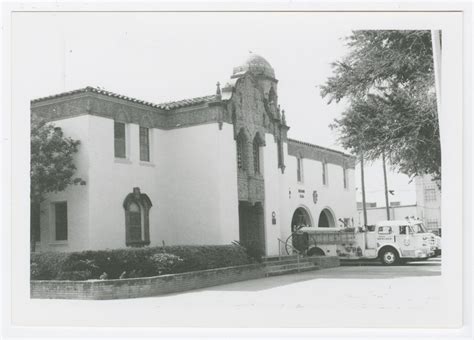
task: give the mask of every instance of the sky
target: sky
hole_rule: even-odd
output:
[[[344,104],[329,104],[319,95],[319,88],[332,73],[331,64],[348,52],[343,40],[357,27],[348,14],[330,13],[169,13],[147,12],[125,13],[116,12],[100,13],[47,12],[43,13],[15,13],[13,17],[12,79],[24,93],[27,100],[88,86],[100,86],[110,91],[157,103],[206,95],[215,93],[217,81],[224,85],[230,78],[233,67],[240,65],[251,51],[266,58],[275,70],[278,86],[279,103],[286,113],[290,138],[344,151],[337,142],[337,134],[327,126],[344,111]],[[365,166],[367,201],[385,206],[382,166],[381,161]],[[409,184],[408,177],[391,171],[388,177],[389,189],[396,192],[389,200],[410,204],[416,203],[414,183]],[[361,201],[360,168],[356,166],[357,200]]]

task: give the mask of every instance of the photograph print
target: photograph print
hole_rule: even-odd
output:
[[[413,24],[367,28],[355,13],[187,12],[20,12],[12,20],[14,67],[13,79],[26,79],[21,92],[28,101],[30,175],[29,302],[60,315],[60,301],[79,307],[89,315],[80,323],[58,317],[58,325],[96,325],[95,315],[106,313],[102,326],[124,326],[113,321],[122,308],[132,315],[126,325],[157,326],[256,327],[442,327],[445,313],[443,239],[451,227],[441,213],[445,186],[442,161],[441,91],[445,38],[444,30]],[[213,323],[200,309],[220,314]],[[276,317],[263,318],[263,310]]]

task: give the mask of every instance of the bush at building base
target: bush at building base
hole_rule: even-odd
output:
[[[218,245],[214,246],[176,246],[133,248],[65,253],[52,252],[46,253],[32,253],[30,262],[31,280],[78,280],[99,279],[104,272],[108,279],[147,277],[168,274],[235,266],[250,264],[254,262],[243,247],[236,245]]]

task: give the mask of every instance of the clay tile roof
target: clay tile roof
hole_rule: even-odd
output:
[[[82,93],[95,93],[128,101],[165,110],[170,110],[184,107],[189,106],[201,104],[213,101],[217,99],[216,95],[212,95],[193,98],[156,104],[146,101],[135,98],[130,97],[112,92],[102,89],[94,87],[88,86],[88,87],[61,93],[31,100],[31,103],[35,103],[43,101],[67,96]]]

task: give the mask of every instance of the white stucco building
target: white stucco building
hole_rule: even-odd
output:
[[[234,241],[259,248],[267,255],[278,254],[278,238],[285,240],[296,225],[304,224],[324,228],[338,228],[344,223],[352,224],[357,215],[354,174],[355,159],[347,154],[288,138],[285,113],[278,105],[277,80],[273,69],[265,59],[253,54],[242,65],[235,67],[230,80],[222,89],[218,85],[215,95],[161,104],[151,103],[90,87],[33,100],[31,104],[32,115],[45,119],[62,128],[65,135],[82,141],[76,157],[77,175],[86,181],[86,185],[70,186],[63,192],[49,195],[42,205],[37,244],[37,251],[68,251],[168,244],[228,244]]]

